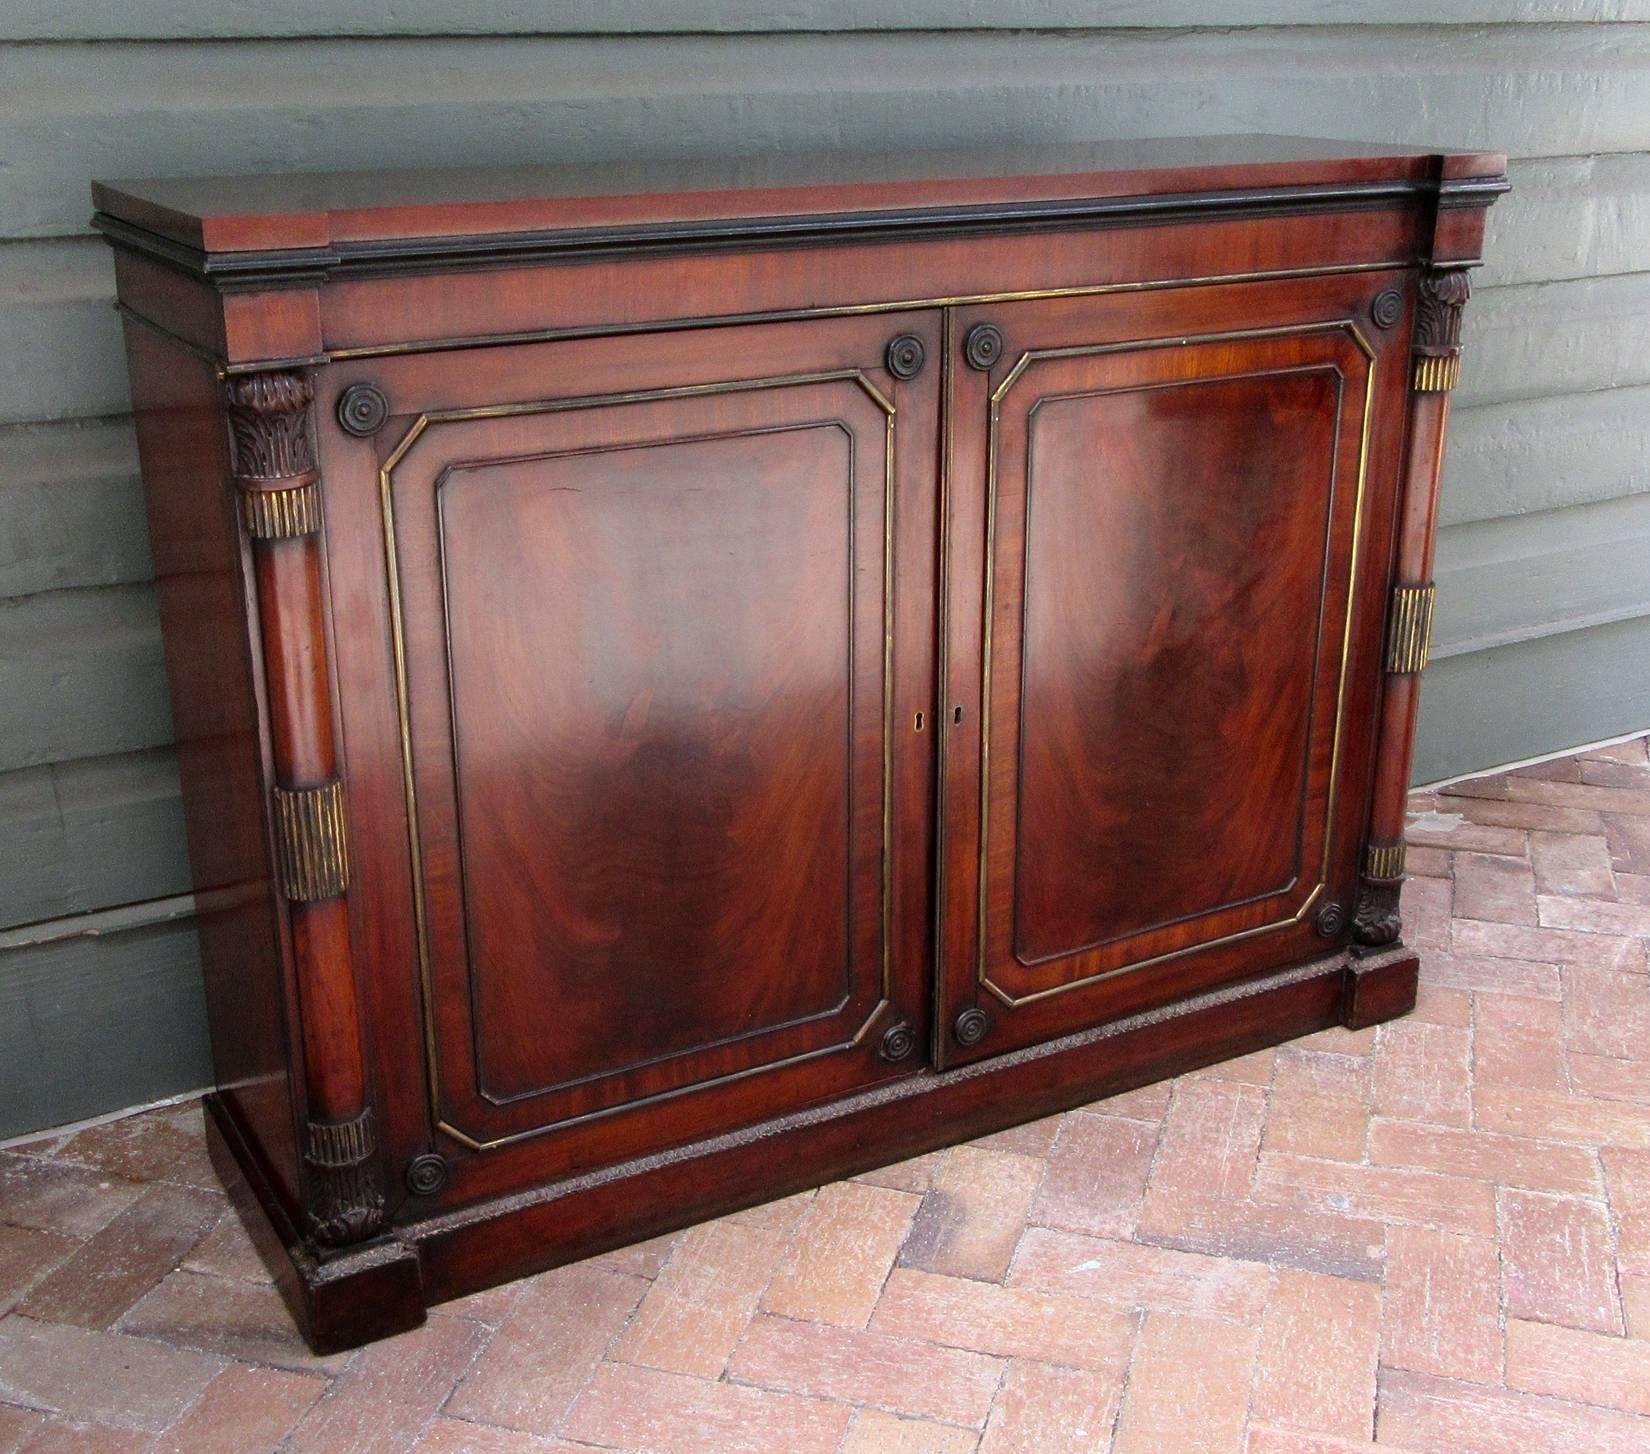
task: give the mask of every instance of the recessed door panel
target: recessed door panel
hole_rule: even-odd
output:
[[[902,697],[928,709],[932,683],[895,648],[900,635],[923,640],[923,622],[896,621],[902,387],[880,367],[886,324],[822,333],[819,366],[703,382],[666,383],[682,341],[606,340],[557,348],[543,398],[425,408],[386,450],[380,482],[392,587],[433,1118],[451,1140],[484,1150],[653,1108],[620,1135],[639,1150],[679,1135],[662,1105],[696,1096],[695,1131],[744,1122],[915,1068],[927,965],[903,945],[924,943],[927,798]],[[611,392],[556,393],[556,383],[605,374],[639,381]],[[778,326],[779,355],[807,356],[807,329]],[[932,627],[932,594],[898,602]],[[925,436],[908,447],[935,455],[930,392]],[[932,499],[904,505],[919,521]]]
[[[1314,663],[1318,652],[1341,379],[1329,366],[1042,397],[1029,412],[1018,721],[1002,723],[1003,740],[1018,732],[1011,943],[1015,960],[1028,967],[1094,950],[1207,913],[1286,894],[1301,878]]]
[[[1345,769],[1350,679],[1378,354],[1357,319],[1299,286],[1069,300],[960,311],[954,331],[965,347],[952,415],[977,421],[981,445],[954,458],[948,561],[947,700],[953,703],[942,770],[940,1054],[952,1062],[1115,1018],[1257,968],[1324,949],[1315,914],[1350,873],[1349,835],[1337,831]],[[983,371],[966,367],[966,341],[976,319],[1002,331],[1002,358]]]
[[[854,964],[877,959],[880,833],[874,814],[854,833],[855,796],[877,799],[881,775],[876,758],[855,759],[851,716],[856,645],[877,665],[876,638],[855,643],[852,580],[853,437],[838,423],[451,467],[438,488],[461,854],[481,1091],[496,1101],[532,1095],[841,1013],[854,987]]]

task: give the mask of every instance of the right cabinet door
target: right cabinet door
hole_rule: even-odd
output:
[[[1372,297],[1401,278],[1365,275],[1056,299],[960,309],[953,315],[942,773],[938,1058],[951,1064],[1086,1027],[1333,948],[1342,935],[1365,809],[1408,326],[1382,330],[1370,321]]]

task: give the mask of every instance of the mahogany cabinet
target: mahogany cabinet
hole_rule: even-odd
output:
[[[1435,494],[1462,309],[1504,160],[1269,137],[1067,148],[479,172],[99,184],[97,223],[114,245],[166,637],[219,1085],[209,1119],[225,1180],[260,1203],[289,1250],[282,1283],[316,1347],[339,1347],[416,1323],[428,1303],[1333,1024],[1368,1025],[1412,1005],[1417,959],[1398,942],[1404,790],[1429,623]]]

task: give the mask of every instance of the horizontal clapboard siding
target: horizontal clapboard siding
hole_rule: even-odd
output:
[[[290,36],[625,34],[963,30],[967,31],[1345,24],[1496,24],[1522,22],[1650,20],[1648,0],[1366,0],[1354,7],[1341,0],[988,0],[790,0],[782,9],[738,0],[565,0],[475,0],[458,7],[445,0],[359,0],[345,7],[332,0],[220,0],[211,6],[167,0],[129,0],[117,7],[94,1],[12,0],[8,17],[0,23],[0,39],[235,38]]]
[[[1453,410],[1439,517],[1443,526],[1601,501],[1650,490],[1650,385],[1521,400],[1515,403]]]
[[[1489,215],[1485,265],[1478,277],[1481,284],[1545,282],[1637,271],[1646,268],[1645,238],[1650,231],[1650,152],[1623,152],[1599,156],[1552,156],[1527,160],[1509,159],[1509,176],[1514,189],[1497,203]]]
[[[1642,616],[1574,632],[1553,635],[1435,661],[1426,671],[1416,746],[1416,782],[1439,781],[1486,764],[1502,764],[1552,754],[1555,741],[1568,745],[1607,740],[1645,729],[1645,683],[1650,680],[1650,617]],[[1462,752],[1458,737],[1467,732],[1475,738],[1471,752]]]
[[[1640,493],[1601,503],[1456,525],[1439,532],[1435,577],[1438,591],[1432,654],[1434,660],[1650,614],[1650,494]]]
[[[1441,512],[1435,657],[1425,692],[1415,772],[1422,781],[1650,725],[1650,106],[1650,0],[1100,0],[793,0],[777,9],[737,0],[476,0],[472,3],[206,0],[10,0],[0,18],[0,656],[0,1068],[0,1114],[0,1135],[197,1085],[206,1072],[180,810],[110,259],[86,228],[90,177],[729,152],[1264,130],[1506,149],[1515,191],[1491,212],[1488,264],[1477,277]]]
[[[44,424],[0,430],[0,599],[22,597],[41,592],[148,582],[152,570],[134,436],[128,420]]]
[[[7,888],[0,906],[0,931],[122,905],[169,899],[189,891],[190,881],[175,760],[167,748],[106,757],[82,759],[0,774],[0,880]]]
[[[95,924],[78,936],[0,951],[0,1025],[4,1025],[4,1055],[0,1055],[0,1134],[67,1123],[105,1109],[152,1100],[211,1083],[197,938],[192,923],[183,918],[124,930]]]
[[[597,158],[628,153],[686,155],[712,150],[956,144],[979,138],[1060,139],[1205,131],[1293,131],[1407,142],[1422,134],[1532,157],[1646,150],[1650,143],[1650,111],[1642,103],[1650,59],[1650,25],[1550,25],[1443,31],[1433,27],[1156,33],[681,36],[667,42],[616,37],[207,43],[16,46],[0,48],[0,111],[13,159],[0,173],[0,215],[12,236],[70,235],[83,225],[89,175],[340,167]]]
[[[100,589],[44,592],[0,603],[0,660],[5,663],[7,691],[0,695],[0,773],[62,760],[163,746],[172,739],[159,624],[152,590],[146,586],[117,586]]]

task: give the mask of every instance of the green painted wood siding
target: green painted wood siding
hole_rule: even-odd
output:
[[[123,0],[12,0],[0,9],[0,936],[0,1136],[200,1084],[208,1077],[161,655],[107,250],[86,231],[90,177],[653,155],[1263,130],[1508,150],[1515,191],[1491,212],[1490,262],[1478,279],[1442,505],[1435,660],[1425,688],[1416,773],[1423,781],[1650,725],[1650,0],[789,0],[779,7],[748,0],[356,0]]]

